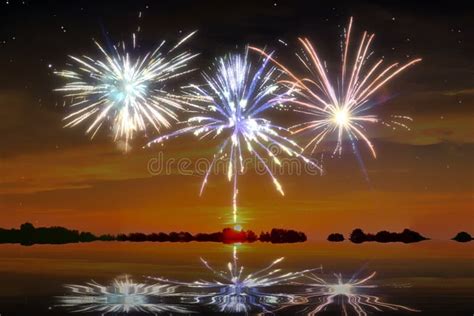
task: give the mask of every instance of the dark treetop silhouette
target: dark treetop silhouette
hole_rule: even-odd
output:
[[[468,242],[473,240],[472,236],[469,233],[465,232],[460,232],[451,240],[454,240],[460,242]]]
[[[382,242],[382,243],[391,242],[397,242],[410,243],[422,241],[429,239],[416,232],[408,229],[404,229],[402,233],[397,233],[385,231],[381,231],[374,235],[372,234],[366,234],[360,229],[355,229],[351,234],[349,239],[354,243],[359,243],[371,241]]]
[[[341,242],[345,240],[344,236],[342,234],[338,233],[333,233],[328,236],[327,240],[333,242]]]

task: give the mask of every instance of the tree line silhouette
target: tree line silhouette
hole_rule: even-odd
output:
[[[157,242],[192,242],[190,241],[205,242],[240,243],[257,241],[275,243],[286,243],[303,242],[307,240],[306,234],[294,230],[280,229],[275,228],[268,232],[263,232],[258,235],[251,230],[243,231],[238,231],[231,228],[225,228],[221,232],[207,233],[198,233],[194,235],[188,232],[176,232],[166,233],[162,232],[147,234],[138,232],[134,233],[113,235],[103,235],[97,236],[89,232],[81,232],[77,230],[72,230],[62,227],[42,227],[36,228],[30,223],[25,223],[20,226],[20,229],[4,229],[0,228],[0,243],[19,243],[24,245],[41,244],[59,244],[85,242],[99,241],[119,241],[142,242],[146,241]]]
[[[409,243],[418,242],[430,239],[423,236],[419,233],[409,229],[405,229],[400,233],[384,231],[381,231],[375,234],[368,234],[364,233],[362,229],[354,229],[349,238],[350,242],[357,243],[370,242],[372,241],[384,243],[391,242],[398,242]],[[462,231],[457,234],[457,235],[451,239],[458,242],[468,242],[474,240],[470,234],[466,232]],[[328,241],[335,242],[341,242],[345,240],[343,234],[337,233],[331,233],[327,238]]]
[[[149,234],[139,233],[121,234],[117,235],[116,240],[121,241],[125,241],[142,242],[146,241],[161,242],[189,242],[193,241],[204,242],[240,243],[246,242],[250,243],[258,241],[262,242],[279,243],[288,243],[303,242],[307,240],[306,236],[303,232],[299,232],[294,230],[280,229],[274,228],[269,232],[261,232],[259,236],[251,230],[243,231],[238,231],[231,228],[224,228],[222,232],[208,233],[198,233],[194,235],[188,232],[155,233]]]
[[[262,232],[258,235],[252,231],[235,230],[231,228],[224,228],[221,232],[192,234],[188,232],[174,232],[166,233],[162,232],[147,234],[138,232],[134,233],[113,235],[106,234],[97,236],[89,232],[82,232],[57,226],[49,227],[35,227],[30,223],[25,223],[20,226],[20,229],[4,229],[0,228],[0,243],[19,243],[24,245],[41,244],[59,244],[85,242],[100,241],[119,241],[142,242],[146,241],[155,242],[189,242],[193,241],[200,242],[243,243],[251,243],[256,241],[274,243],[290,243],[303,242],[307,240],[305,233],[293,230],[273,228],[270,232]],[[364,233],[362,229],[354,229],[350,235],[349,240],[354,243],[373,242],[396,242],[411,243],[429,239],[416,232],[406,228],[401,233],[382,231],[375,234]],[[467,242],[473,240],[472,236],[466,232],[460,232],[451,239],[460,242]],[[339,233],[333,233],[328,236],[327,240],[333,242],[341,242],[345,240],[344,236]]]
[[[375,234],[365,233],[364,234],[363,230],[358,228],[359,229],[354,229],[350,235],[349,240],[354,243],[373,242],[373,241],[378,242],[384,243],[391,242],[397,242],[410,243],[423,241],[429,239],[416,232],[409,229],[405,229],[400,233],[384,231],[381,231]],[[336,242],[340,242],[345,240],[344,236],[339,233],[333,233],[328,236],[328,241]]]
[[[110,235],[105,235],[97,236],[89,232],[80,232],[76,230],[70,230],[66,228],[57,226],[51,227],[35,227],[30,223],[25,223],[20,226],[20,229],[4,229],[0,228],[0,243],[20,243],[24,245],[41,244],[62,244],[66,243],[89,242],[99,240],[114,240],[114,237]]]

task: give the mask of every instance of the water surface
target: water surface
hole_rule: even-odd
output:
[[[376,276],[369,282],[379,287],[368,290],[368,294],[374,295],[388,303],[402,305],[421,311],[417,313],[385,309],[381,312],[370,308],[365,311],[370,315],[384,314],[389,315],[474,315],[474,243],[462,244],[454,242],[427,241],[415,244],[386,244],[368,243],[357,245],[346,242],[341,243],[313,242],[280,245],[256,243],[238,246],[239,263],[244,265],[247,273],[263,268],[276,258],[286,257],[279,265],[283,272],[323,267],[323,271],[315,273],[334,282],[333,273],[341,273],[347,280],[352,277],[363,278],[376,270]],[[68,311],[58,305],[57,296],[70,294],[63,284],[83,284],[91,280],[104,284],[110,283],[115,277],[126,274],[135,281],[150,282],[145,276],[158,276],[183,281],[193,281],[199,279],[214,280],[214,276],[204,267],[198,258],[203,257],[215,267],[224,270],[232,257],[232,246],[214,243],[162,243],[95,242],[79,244],[22,246],[8,244],[0,245],[0,315],[67,315]],[[279,310],[277,314],[288,315],[308,312],[308,304]],[[323,311],[321,315],[340,315],[343,311],[336,301]],[[194,310],[209,314],[219,311],[211,306]],[[292,287],[276,288],[273,292],[294,291]]]

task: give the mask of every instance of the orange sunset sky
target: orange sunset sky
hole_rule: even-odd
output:
[[[376,18],[361,12],[347,12],[326,22],[324,16],[305,20],[292,10],[276,11],[274,17],[307,21],[289,31],[277,25],[272,30],[256,27],[258,8],[244,21],[239,20],[239,9],[224,22],[219,18],[207,20],[208,25],[193,17],[192,8],[179,12],[158,12],[148,14],[168,14],[168,20],[150,19],[143,27],[147,41],[155,37],[157,27],[173,31],[170,21],[181,18],[186,21],[179,26],[187,30],[198,28],[204,30],[190,47],[201,53],[197,66],[208,65],[215,56],[249,42],[261,47],[281,37],[290,42],[282,56],[287,64],[297,63],[288,59],[296,47],[296,36],[304,32],[314,40],[323,42],[322,55],[329,60],[335,56],[329,53],[338,49],[338,42],[323,34],[339,34],[338,25],[345,24],[350,13],[356,16],[357,33],[367,29],[377,34],[375,49],[391,60],[406,61],[407,55],[423,57],[423,62],[405,72],[379,93],[386,101],[374,110],[384,118],[392,114],[405,114],[413,117],[410,131],[371,126],[368,131],[379,156],[374,160],[364,143],[358,145],[367,176],[347,143],[341,156],[331,157],[335,139],[330,139],[313,156],[319,160],[323,156],[324,175],[280,175],[279,179],[286,193],[284,197],[275,191],[270,177],[249,172],[239,179],[239,220],[244,228],[258,232],[276,227],[302,230],[312,239],[324,239],[332,232],[350,233],[355,227],[371,232],[411,228],[433,239],[450,238],[462,230],[474,233],[473,173],[474,143],[473,116],[474,96],[471,40],[461,46],[458,42],[463,33],[453,35],[452,27],[462,28],[462,17],[456,26],[451,18],[436,20],[426,17],[412,17],[409,9],[403,12],[375,7]],[[92,140],[84,134],[85,125],[65,129],[62,119],[68,111],[60,95],[51,91],[63,82],[51,72],[63,67],[69,54],[95,53],[91,38],[101,36],[92,23],[84,28],[70,28],[58,48],[56,35],[39,37],[40,32],[24,26],[16,26],[16,42],[1,47],[0,114],[0,227],[16,227],[28,221],[37,226],[61,226],[98,233],[175,231],[212,232],[231,225],[231,186],[224,175],[212,175],[203,196],[198,197],[202,176],[194,174],[181,175],[173,168],[171,174],[151,175],[147,167],[150,160],[161,155],[166,159],[188,158],[192,160],[211,157],[218,144],[215,140],[199,141],[192,137],[174,139],[161,146],[141,149],[156,132],[135,137],[130,153],[124,154],[105,128]],[[130,13],[117,9],[116,15],[103,18],[111,33],[122,34],[128,30],[117,21]],[[283,125],[300,117],[284,111],[275,118]],[[392,15],[397,15],[396,25],[392,24]],[[303,144],[306,139],[295,138]]]
[[[473,231],[472,210],[472,133],[469,129],[467,116],[462,113],[445,114],[440,113],[414,115],[413,131],[381,130],[374,139],[379,158],[373,159],[363,145],[359,146],[369,178],[367,182],[354,154],[347,147],[341,157],[330,157],[333,143],[328,143],[323,160],[325,175],[279,175],[286,194],[283,198],[275,191],[269,177],[249,172],[240,178],[239,215],[244,227],[257,231],[278,227],[301,229],[312,238],[324,238],[328,233],[338,231],[347,233],[358,226],[368,231],[385,229],[399,230],[408,226],[434,238],[446,238],[461,230]],[[91,141],[78,140],[79,144],[69,146],[68,138],[77,139],[77,131],[61,128],[60,117],[40,110],[29,119],[35,120],[42,115],[52,123],[36,135],[43,137],[57,133],[64,135],[59,143],[49,142],[43,147],[31,149],[3,157],[1,166],[0,207],[3,228],[17,226],[28,220],[37,225],[58,225],[100,233],[185,230],[194,232],[219,230],[230,223],[231,186],[222,174],[212,176],[202,197],[198,196],[201,177],[197,174],[178,175],[174,163],[171,174],[149,175],[148,166],[150,159],[162,157],[167,161],[172,158],[189,158],[192,162],[201,157],[210,157],[217,143],[210,141],[198,141],[192,137],[185,137],[151,149],[142,149],[137,145],[126,155],[105,135]],[[439,104],[456,104],[457,97],[471,102],[471,91],[451,96],[444,94],[423,97]],[[411,95],[392,102],[401,105],[422,96]],[[19,108],[29,105],[27,98],[13,104]],[[419,106],[436,107],[429,100]],[[10,119],[11,129],[19,122]],[[40,139],[31,139],[31,148]],[[139,138],[133,142],[140,144],[145,138]]]

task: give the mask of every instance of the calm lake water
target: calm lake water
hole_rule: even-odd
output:
[[[279,257],[286,257],[278,266],[282,273],[323,266],[323,271],[314,271],[315,275],[323,278],[329,283],[336,283],[335,273],[341,273],[345,281],[352,278],[362,279],[376,270],[377,274],[366,283],[378,286],[374,288],[360,288],[346,296],[338,295],[318,315],[344,315],[344,307],[349,315],[358,315],[347,300],[364,300],[363,295],[370,295],[386,303],[404,306],[421,312],[411,312],[405,309],[393,310],[393,305],[375,308],[360,303],[359,315],[474,315],[474,243],[463,244],[452,242],[427,241],[415,244],[384,244],[368,243],[357,245],[346,242],[341,243],[315,242],[280,245],[256,243],[237,246],[239,263],[245,266],[244,274],[256,271],[266,266]],[[62,306],[58,297],[71,294],[64,284],[84,284],[92,280],[105,285],[110,284],[114,278],[126,274],[136,282],[153,283],[145,276],[159,276],[175,280],[190,282],[198,279],[217,280],[198,258],[203,257],[218,270],[227,270],[227,263],[232,260],[233,246],[214,243],[157,243],[95,242],[82,244],[21,246],[17,245],[0,245],[0,315],[59,315],[68,314],[77,309]],[[304,301],[300,297],[309,297],[321,289],[290,285],[265,288],[266,297],[262,302],[267,304],[267,310],[275,310],[280,315],[310,314],[327,301],[327,297],[313,297]],[[167,303],[192,311],[207,314],[218,314],[223,302],[207,296],[198,304],[193,304],[192,299],[173,296]],[[283,301],[272,301],[271,296],[285,293]],[[249,305],[248,314],[254,314],[260,310]],[[299,298],[294,302],[288,303],[288,296]],[[87,315],[99,315],[104,312],[83,313]],[[310,279],[300,278],[298,282],[310,282]]]

